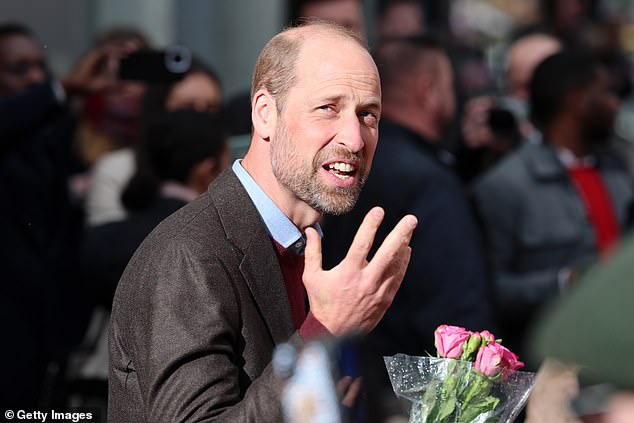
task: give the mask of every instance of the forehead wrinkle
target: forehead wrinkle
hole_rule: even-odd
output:
[[[323,40],[313,40],[306,41],[302,47],[296,68],[296,88],[303,87],[313,93],[314,97],[323,99],[340,97],[353,98],[353,97],[366,99],[371,98],[367,102],[371,104],[380,103],[381,93],[379,74],[375,64],[369,53],[361,47],[344,38],[342,48],[336,51],[320,50],[323,54],[310,55],[311,49],[307,48],[307,44],[316,44]],[[342,41],[337,36],[337,41]]]
[[[316,82],[314,89],[317,91],[325,91],[334,90],[333,94],[329,96],[333,98],[338,97],[343,97],[345,93],[357,91],[366,91],[370,93],[375,94],[380,98],[380,86],[378,76],[369,74],[366,72],[350,72],[342,73],[333,73],[333,77],[314,75],[308,76],[306,80]]]
[[[338,78],[340,79],[326,81],[318,87],[317,87],[320,91],[332,89],[337,89],[340,87],[346,91],[366,91],[374,93],[375,91],[378,95],[379,89],[378,81],[373,81],[368,79],[364,80],[357,80],[350,78]]]
[[[333,34],[317,32],[311,38],[305,39],[300,48],[297,63],[312,63],[322,68],[325,66],[334,67],[346,67],[348,60],[340,61],[340,59],[346,59],[355,54],[355,59],[363,57],[374,71],[378,73],[375,63],[367,49],[360,45],[355,41],[337,34]],[[326,43],[325,51],[323,51],[324,43]]]

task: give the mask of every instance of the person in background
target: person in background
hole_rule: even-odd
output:
[[[210,182],[222,172],[227,165],[229,152],[224,128],[218,115],[184,109],[155,116],[140,142],[136,156],[135,172],[123,193],[123,203],[129,214],[124,220],[103,224],[86,230],[82,247],[82,278],[89,287],[93,309],[91,325],[95,329],[87,332],[81,346],[74,351],[72,364],[69,368],[69,384],[72,388],[71,395],[75,404],[94,405],[99,403],[107,407],[107,386],[108,364],[107,330],[112,301],[117,284],[129,260],[143,240],[161,221],[206,190]]]
[[[68,186],[71,157],[71,147],[76,120],[68,101],[108,89],[115,83],[116,64],[126,49],[93,49],[79,59],[68,74],[59,79],[51,74],[40,42],[29,28],[17,23],[1,23],[0,28],[0,237],[0,267],[3,273],[0,288],[0,320],[6,341],[0,350],[0,357],[7,365],[0,382],[0,403],[9,407],[32,407],[56,404],[57,382],[61,378],[69,348],[81,338],[83,320],[76,315],[84,305],[73,280],[81,229],[81,219],[71,204]]]
[[[125,147],[104,155],[93,169],[87,200],[88,225],[82,251],[83,275],[91,294],[92,310],[89,327],[80,346],[74,351],[72,367],[69,376],[75,394],[85,401],[99,401],[105,405],[107,398],[107,331],[112,298],[118,281],[133,252],[143,239],[158,222],[182,203],[173,199],[160,202],[157,206],[144,211],[145,206],[151,203],[156,193],[155,187],[147,186],[150,167],[146,162],[147,151],[154,138],[165,141],[164,134],[157,134],[156,128],[165,117],[166,111],[188,110],[207,115],[208,125],[200,125],[201,119],[191,120],[198,127],[183,130],[183,134],[191,135],[197,140],[205,136],[213,144],[217,144],[221,129],[216,121],[220,111],[221,91],[219,80],[213,71],[197,59],[193,57],[191,68],[182,80],[172,84],[153,84],[148,87],[142,99],[137,127],[138,145]],[[194,179],[197,183],[196,190],[207,187],[206,178],[225,166],[223,155],[219,154],[212,170],[194,172],[204,177]],[[125,189],[135,177],[132,189]],[[179,124],[184,124],[188,119],[179,119]],[[122,198],[124,194],[129,207],[125,205]],[[118,245],[117,250],[112,250],[111,245]],[[119,240],[110,244],[106,241]],[[177,125],[173,117],[171,123]]]
[[[363,37],[366,37],[366,27],[363,9],[363,4],[362,0],[291,0],[292,20],[295,22],[299,19],[311,18],[324,20],[337,23],[358,33]]]
[[[542,33],[532,33],[519,38],[510,45],[506,61],[505,87],[501,96],[479,96],[468,100],[464,107],[461,123],[462,143],[457,153],[457,170],[465,182],[470,182],[493,165],[501,158],[515,148],[523,141],[540,142],[541,135],[531,122],[529,116],[529,84],[536,66],[547,57],[561,50],[561,43],[553,36]]]
[[[146,87],[142,81],[119,80],[112,88],[104,92],[87,96],[81,107],[81,115],[77,130],[74,148],[82,166],[89,171],[103,154],[121,148],[130,146],[137,135],[137,129],[140,107],[140,102]],[[135,49],[146,49],[151,46],[145,34],[133,27],[121,27],[117,26],[108,29],[99,34],[94,44],[97,48],[130,46]]]
[[[88,279],[93,287],[99,304],[110,306],[118,282],[129,260],[136,249],[156,225],[175,211],[207,190],[208,186],[228,165],[229,153],[225,134],[219,115],[187,109],[183,109],[154,116],[137,148],[135,172],[122,194],[122,202],[129,214],[124,220],[100,225],[88,231],[84,247],[85,269],[91,275]]]
[[[587,48],[594,31],[592,20],[596,18],[598,2],[591,0],[541,0],[540,4],[542,20],[537,26],[538,30],[547,32],[551,34],[561,41],[563,45],[569,48]]]
[[[421,35],[426,32],[426,15],[421,0],[382,0],[378,2],[378,36],[379,42],[392,38],[398,38]]]
[[[373,339],[382,355],[401,353],[421,355],[434,351],[433,331],[442,323],[475,328],[493,328],[493,321],[488,282],[480,237],[463,186],[443,159],[442,140],[445,128],[452,120],[455,108],[454,101],[453,72],[447,53],[440,43],[429,35],[388,40],[378,46],[375,56],[381,74],[383,97],[383,115],[380,125],[381,139],[367,184],[354,209],[344,216],[328,216],[324,222],[324,261],[327,266],[335,266],[346,254],[345,246],[351,242],[356,228],[373,205],[378,204],[385,209],[386,228],[392,227],[404,213],[413,213],[421,223],[411,241],[413,252],[408,272],[391,308],[369,337]],[[379,238],[387,234],[387,229],[379,229]]]
[[[608,256],[623,232],[634,195],[631,176],[620,158],[614,155],[608,144],[619,102],[609,86],[605,70],[583,52],[562,51],[546,59],[537,66],[530,85],[531,120],[543,134],[544,141],[540,143],[524,143],[476,181],[473,189],[474,199],[486,233],[487,251],[494,274],[494,284],[501,325],[500,335],[511,349],[523,353],[528,326],[546,301],[566,291],[578,273],[600,257]]]
[[[275,344],[289,341],[296,344],[329,333],[337,337],[352,331],[367,332],[376,326],[397,292],[410,259],[409,241],[417,222],[414,216],[405,216],[388,236],[370,262],[366,257],[384,213],[379,207],[371,210],[362,224],[345,260],[329,271],[323,271],[319,220],[324,213],[345,213],[353,207],[371,165],[378,138],[378,123],[381,112],[381,89],[377,68],[358,34],[336,24],[319,21],[283,31],[268,42],[257,60],[252,85],[253,133],[248,153],[213,182],[208,191],[161,223],[140,246],[129,263],[115,293],[110,329],[109,422],[160,422],[213,420],[250,422],[283,421],[279,395],[281,384],[272,371],[271,360]],[[348,392],[360,389],[358,380],[346,386]]]
[[[141,102],[139,117],[137,136],[143,138],[147,126],[159,115],[165,111],[170,111],[182,109],[191,109],[203,112],[216,112],[220,109],[221,99],[221,87],[217,74],[197,58],[193,58],[191,67],[182,80],[174,83],[153,85],[149,86]],[[127,213],[121,202],[121,194],[135,170],[134,147],[129,146],[104,155],[95,165],[91,173],[90,182],[86,198],[86,218],[89,226],[94,226],[124,219]]]

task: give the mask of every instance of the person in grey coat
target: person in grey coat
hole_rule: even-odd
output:
[[[208,191],[161,223],[140,246],[122,276],[114,298],[109,339],[110,360],[108,421],[113,422],[186,422],[191,421],[282,422],[278,383],[270,363],[274,346],[282,342],[301,343],[320,334],[342,335],[353,331],[368,332],[378,323],[398,290],[410,257],[409,241],[417,222],[414,216],[405,216],[395,227],[371,261],[365,259],[384,214],[380,207],[369,211],[345,259],[329,272],[322,269],[318,219],[325,213],[346,213],[354,204],[371,164],[377,141],[381,102],[380,82],[376,67],[359,36],[335,24],[315,22],[280,33],[267,43],[256,64],[251,95],[253,134],[247,155],[212,183]],[[358,379],[348,386],[348,392],[360,389]]]
[[[611,132],[618,101],[608,85],[605,71],[584,54],[564,51],[547,58],[537,67],[530,86],[531,96],[532,120],[543,133],[544,141],[540,143],[525,143],[477,181],[473,188],[474,199],[486,232],[490,262],[494,272],[496,297],[502,325],[499,334],[512,349],[521,352],[528,325],[544,303],[566,289],[575,279],[576,275],[601,256],[608,255],[618,240],[626,224],[633,195],[632,179],[621,160],[609,150],[606,143]]]

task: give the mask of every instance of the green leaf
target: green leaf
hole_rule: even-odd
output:
[[[441,395],[442,382],[438,381],[434,381],[428,385],[427,389],[424,393],[422,398],[422,402],[421,415],[423,423],[428,421],[430,422],[437,421],[437,416],[439,412],[439,407],[442,400]]]
[[[484,414],[491,413],[495,410],[500,401],[498,398],[489,395],[483,398],[476,402],[473,402],[463,409],[461,413],[460,417],[458,421],[461,423],[469,423],[473,421],[478,417]]]
[[[443,401],[441,401],[438,414],[436,421],[441,422],[445,420],[448,417],[453,414],[453,413],[456,408],[456,400],[454,396],[447,398]]]
[[[482,397],[488,395],[489,389],[489,385],[487,381],[483,382],[481,378],[474,378],[467,386],[467,388],[462,396],[465,406],[474,401],[477,401],[479,397]]]

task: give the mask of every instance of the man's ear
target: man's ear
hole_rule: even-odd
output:
[[[257,91],[253,97],[252,102],[252,121],[255,135],[260,138],[266,141],[269,141],[270,137],[274,132],[277,118],[277,112],[275,100],[267,90],[263,88]]]

